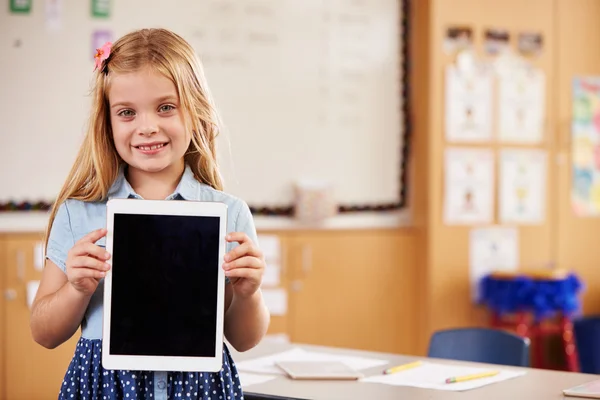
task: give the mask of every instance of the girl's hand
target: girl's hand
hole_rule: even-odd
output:
[[[95,291],[98,285],[99,281],[103,278],[110,267],[105,261],[109,259],[110,255],[102,248],[94,243],[107,234],[106,229],[98,229],[88,234],[75,243],[75,244],[68,253],[66,265],[67,278],[71,285],[78,291],[87,296],[91,296]]]
[[[225,262],[223,266],[226,276],[230,279],[235,296],[250,297],[259,289],[261,284],[265,266],[264,256],[262,252],[244,232],[234,232],[226,236],[227,242],[239,242],[238,246],[225,255]]]

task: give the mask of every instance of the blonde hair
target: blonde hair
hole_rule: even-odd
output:
[[[52,207],[45,237],[46,243],[59,206],[69,198],[84,201],[100,201],[106,199],[110,188],[116,179],[122,162],[113,142],[107,94],[112,74],[134,72],[146,67],[151,68],[173,81],[176,87],[183,113],[185,126],[191,133],[191,143],[184,157],[193,172],[196,179],[218,190],[222,190],[223,185],[216,158],[216,138],[220,130],[220,121],[209,91],[201,64],[193,49],[183,38],[172,32],[164,29],[142,29],[123,36],[113,44],[109,58],[105,60],[96,73],[92,96],[92,107],[87,132],[75,161]]]

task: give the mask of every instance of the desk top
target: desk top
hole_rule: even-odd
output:
[[[492,384],[479,388],[461,392],[445,391],[351,381],[295,381],[283,376],[261,384],[252,385],[244,389],[245,394],[259,394],[299,399],[330,400],[340,399],[347,400],[360,399],[395,400],[400,399],[423,400],[449,400],[453,399],[470,400],[514,399],[533,400],[568,399],[562,395],[562,390],[600,378],[595,375],[526,368],[527,373],[523,376]],[[389,360],[391,365],[399,365],[424,358],[309,345],[278,343],[267,340],[248,352],[239,353],[232,349],[233,360],[240,361],[276,353],[298,347],[308,350],[372,358],[381,358]],[[477,366],[488,366],[490,365],[435,359],[435,363],[447,363]],[[361,371],[367,376],[379,374],[388,366],[384,366]],[[506,369],[521,370],[525,368],[511,367],[502,367]]]

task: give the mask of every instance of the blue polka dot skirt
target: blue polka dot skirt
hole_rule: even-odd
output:
[[[243,400],[243,395],[240,380],[235,365],[225,344],[223,350],[223,366],[220,372],[214,373],[180,372],[167,372],[165,381],[154,382],[154,373],[147,371],[121,371],[105,370],[101,364],[101,353],[102,343],[100,339],[93,340],[82,338],[78,341],[75,353],[64,378],[59,395],[59,400],[86,399],[132,399],[153,399],[163,397],[154,394],[155,386],[166,390],[166,399],[194,399],[211,400],[215,399],[232,400]]]

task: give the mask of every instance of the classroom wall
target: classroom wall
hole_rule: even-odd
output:
[[[0,135],[4,140],[0,156],[11,168],[0,169],[0,202],[51,202],[57,194],[73,161],[86,129],[93,72],[93,53],[108,39],[113,40],[135,29],[150,27],[168,28],[183,36],[200,55],[209,86],[224,124],[217,139],[220,166],[228,191],[257,208],[290,206],[294,199],[296,183],[306,181],[319,185],[331,185],[335,201],[347,206],[371,206],[401,203],[403,139],[402,58],[399,41],[402,29],[402,2],[391,0],[372,2],[340,2],[315,0],[251,1],[242,2],[213,0],[201,1],[183,0],[175,7],[170,3],[153,0],[111,1],[110,18],[92,18],[89,1],[65,0],[57,2],[32,2],[31,13],[11,13],[7,2],[0,9]],[[92,38],[101,33],[102,40],[98,43]],[[33,109],[37,118],[30,118]]]
[[[419,306],[421,310],[419,352],[424,352],[429,334],[438,329],[468,325],[484,325],[488,323],[486,314],[471,303],[469,283],[469,227],[443,225],[443,152],[446,145],[443,128],[444,67],[453,60],[442,52],[442,43],[446,28],[451,25],[467,25],[473,28],[475,47],[481,54],[483,29],[488,28],[507,28],[511,33],[512,47],[516,44],[515,33],[524,30],[539,31],[544,37],[543,53],[531,61],[547,74],[547,139],[537,147],[546,150],[549,155],[546,212],[543,225],[519,227],[521,268],[560,267],[575,270],[584,280],[586,291],[583,297],[585,313],[600,312],[600,271],[596,261],[600,253],[595,241],[600,233],[600,219],[574,217],[570,203],[570,151],[571,79],[576,74],[600,74],[600,53],[595,50],[600,47],[600,28],[597,22],[600,15],[600,2],[593,0],[506,0],[501,2],[493,0],[420,0],[412,2],[413,67],[411,81],[413,104],[413,156],[420,180],[412,184],[418,200],[414,204],[414,219],[419,237]]]

